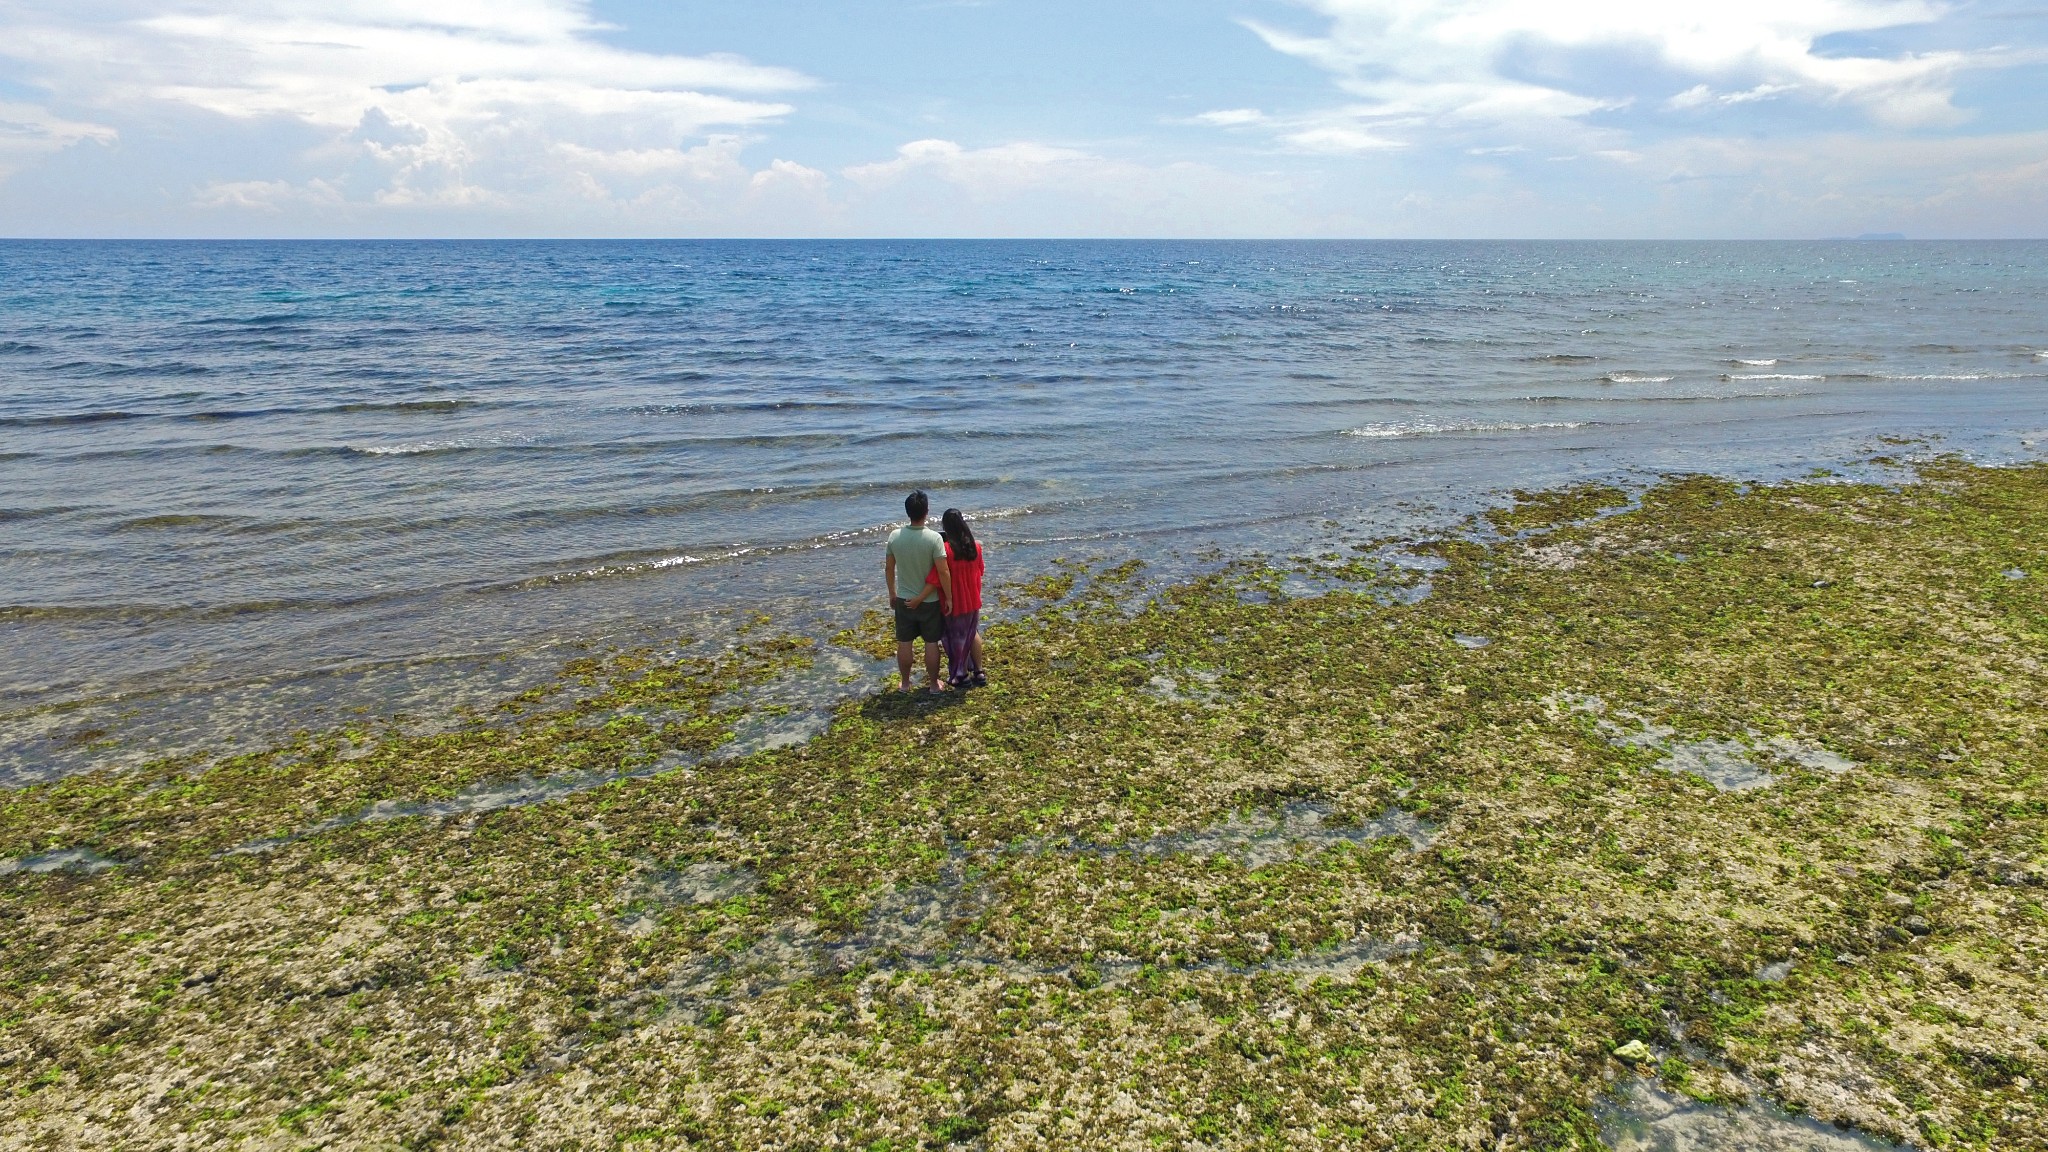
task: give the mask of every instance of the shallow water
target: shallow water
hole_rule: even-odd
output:
[[[6,243],[0,243],[0,762],[4,783],[266,734],[347,707],[429,716],[541,674],[569,644],[676,632],[744,606],[845,619],[879,597],[876,550],[906,488],[921,484],[980,523],[997,580],[1038,570],[1052,555],[1142,555],[1168,564],[1209,547],[1317,552],[1458,516],[1509,488],[1702,470],[1766,477],[1950,447],[1989,459],[2032,458],[2048,438],[2048,246],[2036,243],[1783,244],[1317,243]]]
[[[438,800],[382,799],[359,811],[330,818],[284,836],[261,839],[228,849],[226,855],[266,853],[305,837],[362,823],[410,818],[443,819],[469,816],[551,801],[628,780],[705,767],[709,771],[724,762],[804,742],[828,728],[841,704],[859,695],[883,668],[893,668],[893,663],[866,660],[841,648],[824,648],[805,666],[778,676],[763,685],[727,694],[713,702],[714,708],[743,710],[730,738],[709,752],[699,755],[670,752],[647,764],[608,769],[488,778]]]
[[[1340,844],[1362,845],[1378,839],[1398,839],[1417,852],[1433,843],[1437,830],[1398,808],[1358,824],[1332,822],[1333,810],[1315,802],[1238,813],[1212,826],[1115,845],[1017,843],[986,852],[955,852],[932,883],[902,886],[877,898],[858,930],[828,934],[810,920],[791,918],[737,955],[705,955],[685,964],[636,996],[690,1014],[706,1003],[752,995],[819,974],[848,972],[865,966],[888,970],[985,969],[1020,976],[1063,974],[1093,983],[1117,983],[1135,976],[1145,965],[1135,958],[1106,955],[1082,964],[1050,967],[996,955],[970,930],[973,920],[992,905],[997,893],[980,876],[979,867],[1008,853],[1185,855],[1234,859],[1250,869],[1305,858]],[[657,929],[664,906],[708,903],[752,891],[752,874],[707,860],[674,872],[653,873],[630,884],[624,930],[639,934]],[[1360,937],[1330,948],[1240,965],[1216,958],[1193,965],[1204,970],[1288,974],[1300,977],[1338,976],[1417,950],[1419,940]]]
[[[1668,771],[1689,773],[1705,779],[1722,791],[1739,791],[1767,787],[1777,782],[1778,777],[1759,766],[1751,759],[1748,749],[1739,742],[1718,740],[1674,741],[1670,729],[1654,729],[1648,732],[1628,734],[1617,742],[1655,748],[1666,754],[1657,766]]]
[[[1632,1078],[1623,1088],[1619,1100],[1600,1112],[1603,1139],[1614,1152],[1878,1152],[1902,1147],[1791,1114],[1761,1101],[1738,1107],[1709,1105],[1666,1092],[1641,1078]]]
[[[76,872],[90,875],[118,867],[120,863],[87,849],[59,849],[19,858],[0,859],[0,875],[8,875],[20,872],[47,873],[63,871]]]
[[[1654,766],[1661,770],[1696,775],[1724,791],[1744,791],[1772,786],[1782,777],[1770,767],[1807,769],[1839,775],[1859,767],[1856,762],[1831,750],[1786,735],[1764,738],[1751,729],[1743,739],[1679,740],[1677,729],[1623,710],[1611,710],[1601,697],[1564,694],[1548,699],[1547,704],[1594,716],[1595,727],[1611,745],[1652,750],[1660,755]]]
[[[1438,829],[1396,807],[1371,820],[1355,823],[1333,820],[1334,810],[1318,802],[1300,801],[1272,809],[1237,814],[1214,826],[1094,850],[1150,855],[1190,855],[1204,857],[1231,857],[1253,869],[1304,857],[1340,844],[1365,845],[1380,839],[1403,839],[1417,852],[1432,845]]]

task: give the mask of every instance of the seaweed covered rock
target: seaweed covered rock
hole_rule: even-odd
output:
[[[0,1127],[9,1146],[856,1148],[1554,1148],[1596,1146],[1609,1100],[1656,1101],[1634,1147],[1748,1099],[1923,1147],[2002,1148],[2048,1144],[2048,886],[2045,585],[2010,575],[2048,569],[2048,470],[1938,463],[1905,486],[1673,480],[1630,499],[1612,489],[1529,495],[1456,537],[1379,549],[1150,587],[1137,569],[1067,570],[1013,593],[1030,611],[987,634],[996,686],[941,703],[878,694],[850,702],[811,740],[745,739],[742,693],[819,664],[817,645],[791,637],[688,660],[640,651],[579,662],[561,681],[431,736],[364,730],[307,734],[270,751],[73,777],[0,797]]]

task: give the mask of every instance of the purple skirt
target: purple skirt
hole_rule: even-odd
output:
[[[943,643],[947,656],[950,682],[956,686],[968,683],[981,671],[974,653],[974,640],[978,630],[979,611],[944,617]]]

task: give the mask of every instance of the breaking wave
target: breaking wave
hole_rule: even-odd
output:
[[[1369,424],[1344,431],[1344,435],[1373,439],[1389,439],[1455,434],[1499,433],[1529,431],[1574,429],[1588,426],[1592,422],[1580,421],[1529,422],[1476,422],[1395,421]]]

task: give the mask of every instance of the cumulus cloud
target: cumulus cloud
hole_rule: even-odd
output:
[[[789,160],[777,158],[766,168],[754,173],[749,182],[750,190],[755,192],[793,190],[821,197],[829,186],[829,177],[823,172]]]
[[[685,56],[625,50],[606,43],[584,0],[447,0],[425,5],[397,0],[332,0],[317,6],[283,0],[194,0],[174,6],[147,0],[111,0],[82,8],[0,3],[0,56],[14,58],[54,107],[92,109],[97,120],[181,107],[247,124],[293,122],[323,141],[308,154],[326,185],[357,201],[397,205],[488,203],[553,189],[608,187],[652,179],[731,179],[732,135],[786,116],[793,107],[777,98],[812,85],[801,73],[726,56]],[[201,201],[229,205],[278,202],[256,182],[214,184],[198,193]],[[54,147],[93,137],[91,126],[70,126],[45,111],[44,138]]]
[[[1854,106],[1887,125],[1921,125],[1953,121],[1958,114],[1951,101],[1956,74],[1993,58],[1955,50],[1885,55],[1829,52],[1820,47],[1826,37],[1934,22],[1944,10],[1928,0],[1638,0],[1300,0],[1328,22],[1319,34],[1302,34],[1255,22],[1249,25],[1271,48],[1321,66],[1358,102],[1299,118],[1281,137],[1299,146],[1374,148],[1427,131],[1459,133],[1504,129],[1541,133],[1632,105],[1633,94],[1614,95],[1607,75],[1616,59],[1636,59],[1650,78],[1680,76],[1689,88],[1646,94],[1671,110],[1700,109],[1797,95],[1828,104]]]

